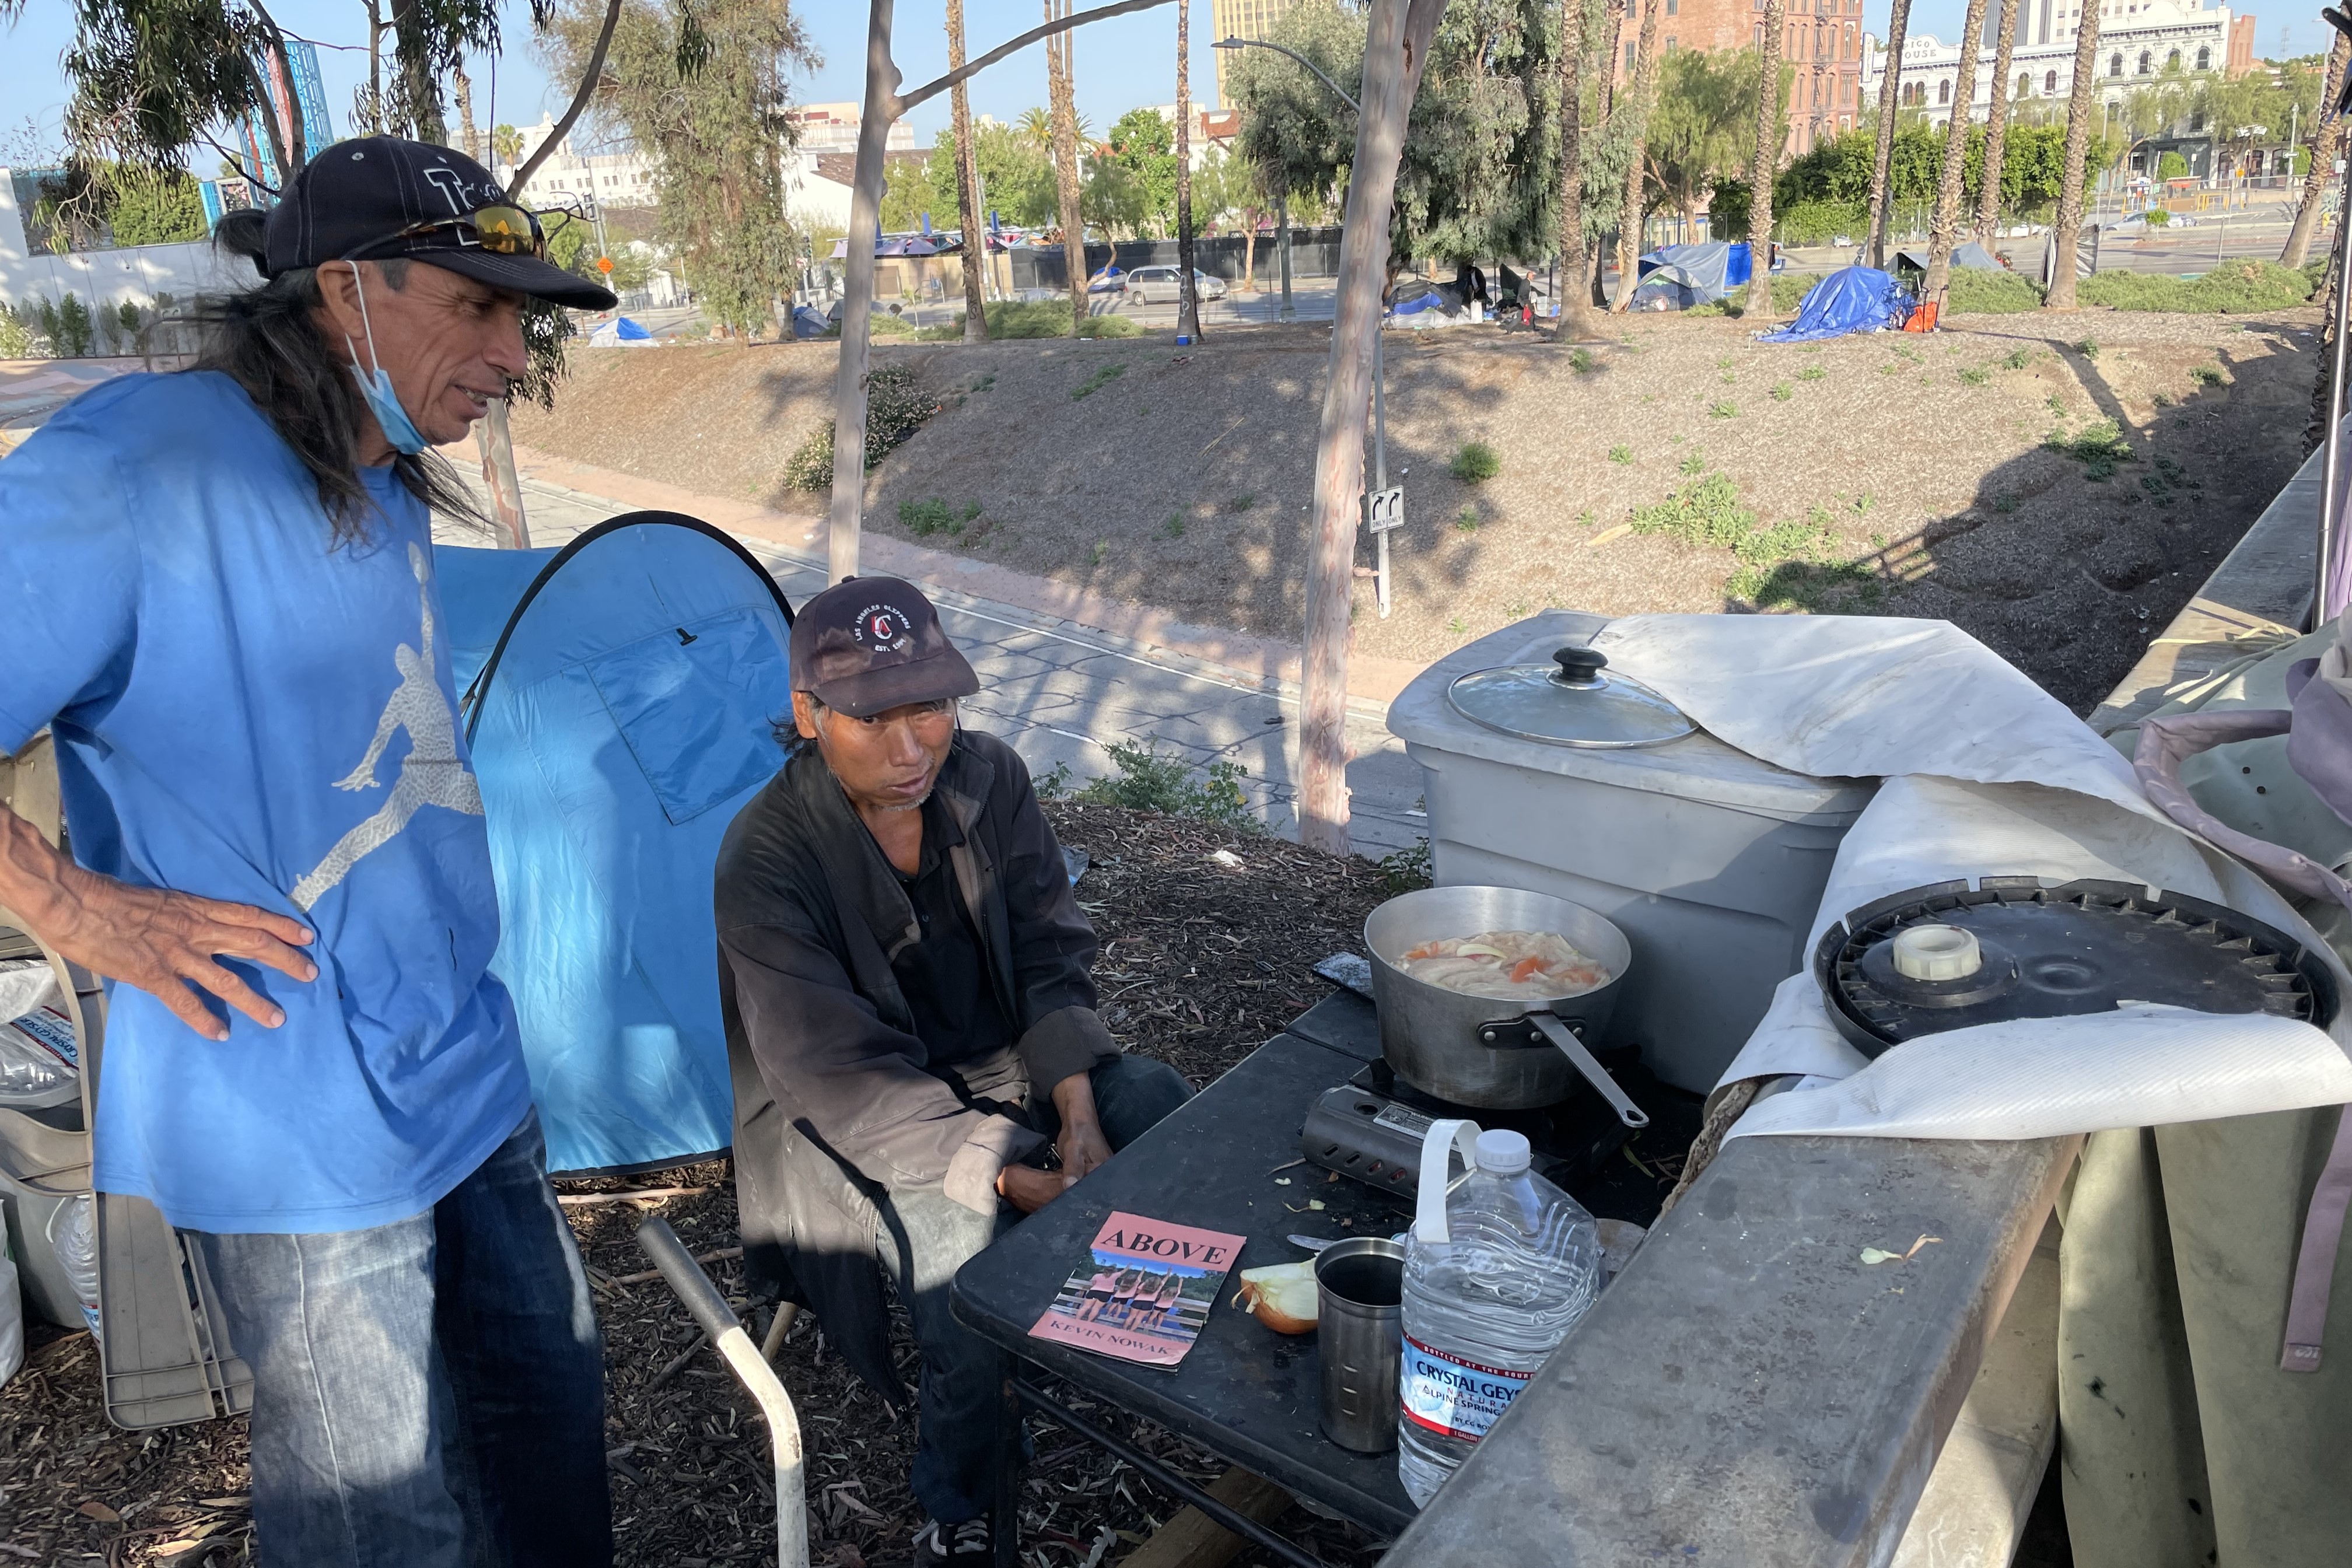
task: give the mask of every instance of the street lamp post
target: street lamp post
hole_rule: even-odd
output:
[[[1381,505],[1390,489],[1385,457],[1383,323],[1373,338],[1374,479],[1372,489],[1373,505],[1367,507],[1367,523],[1372,526],[1376,546],[1376,603],[1379,617],[1387,619],[1391,610],[1389,533],[1402,520],[1401,495]],[[1286,47],[1265,40],[1246,39],[1234,36],[1215,42],[1212,47],[1224,50],[1257,46],[1285,55],[1309,70],[1360,118],[1361,112],[1359,101],[1311,61]],[[1281,250],[1284,319],[1291,318],[1288,226],[1286,203],[1282,209],[1283,237]]]

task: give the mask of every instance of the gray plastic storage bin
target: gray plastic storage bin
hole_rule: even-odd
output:
[[[1555,609],[1471,643],[1422,673],[1390,706],[1388,725],[1423,768],[1435,881],[1517,887],[1566,898],[1597,910],[1625,930],[1634,961],[1612,1032],[1618,1043],[1639,1041],[1644,1062],[1664,1081],[1698,1093],[1711,1089],[1765,1011],[1776,984],[1803,968],[1803,945],[1842,837],[1874,794],[1876,781],[1814,778],[1775,767],[1704,733],[1638,749],[1589,749],[1517,738],[1475,722],[1452,706],[1446,692],[1456,677],[1494,667],[1549,663],[1554,648],[1588,643],[1610,617]]]

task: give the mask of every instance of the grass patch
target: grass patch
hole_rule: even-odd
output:
[[[988,308],[985,318],[991,340],[1055,338],[1071,336],[1072,314],[1066,302],[1041,301],[1006,301]],[[1114,315],[1085,317],[1076,335],[1084,338],[1128,338],[1140,335],[1141,330],[1134,321]],[[959,311],[950,324],[922,329],[913,334],[920,342],[962,341],[966,316]]]
[[[2098,359],[2100,353],[2100,345],[2094,340],[2086,338],[2072,345],[2074,352],[2086,361],[2095,362]]]
[[[1087,380],[1070,393],[1072,401],[1083,400],[1121,376],[1127,368],[1126,362],[1120,361],[1099,366]]]
[[[1181,539],[1186,531],[1186,525],[1181,514],[1171,512],[1162,525],[1162,533],[1170,539]]]
[[[2189,378],[2193,384],[2200,387],[2211,388],[2227,384],[2227,378],[2221,366],[2210,364],[2200,364],[2191,367],[2189,373]]]
[[[1725,585],[1726,594],[1764,608],[1789,605],[1811,610],[1834,590],[1862,588],[1874,601],[1877,584],[1869,568],[1840,559],[1841,545],[1830,510],[1815,505],[1804,520],[1762,525],[1754,510],[1741,503],[1734,481],[1720,472],[1692,479],[1664,501],[1636,509],[1631,521],[1635,532],[1665,535],[1692,543],[1730,549],[1739,564]]]
[[[1479,440],[1464,443],[1449,462],[1449,470],[1454,478],[1465,483],[1483,483],[1497,476],[1502,467],[1499,454],[1490,446]]]
[[[887,364],[873,369],[868,378],[868,399],[865,447],[865,467],[870,472],[891,449],[913,435],[929,417],[940,411],[940,403],[921,389],[912,370],[905,365]],[[814,492],[829,491],[833,478],[835,426],[829,416],[816,426],[783,468],[782,481],[790,489]]]
[[[1989,369],[1982,367],[1965,368],[1958,372],[1958,379],[1963,384],[1970,386],[1980,386],[1985,384],[1990,380],[1990,373]]]
[[[1696,476],[1705,472],[1706,465],[1704,453],[1695,449],[1685,457],[1678,465],[1678,470],[1685,476]]]
[[[1998,362],[2001,368],[2012,371],[2021,371],[2030,364],[2033,356],[2032,351],[2021,346]]]
[[[1257,503],[1255,494],[1245,494],[1229,498],[1221,503],[1219,510],[1229,514],[1246,513]]]
[[[2305,271],[2283,268],[2265,260],[2232,260],[2194,279],[2121,271],[2102,273],[2082,280],[2077,291],[2081,303],[2124,310],[2198,313],[2251,313],[2287,309],[2307,302],[2314,284]]]
[[[921,537],[943,532],[950,536],[960,536],[967,524],[980,517],[983,508],[979,501],[969,502],[961,509],[952,508],[942,499],[933,498],[927,500],[901,502],[898,510],[898,521],[912,533]]]
[[[1728,400],[1723,400],[1711,405],[1708,411],[1710,416],[1718,419],[1726,419],[1738,417],[1739,411],[1736,404]]]
[[[1780,383],[1773,385],[1769,391],[1769,395],[1774,401],[1785,403],[1792,398],[1794,390],[1786,383]]]
[[[1106,563],[1109,549],[1109,542],[1106,539],[1098,539],[1092,547],[1091,555],[1092,563],[1098,566]]]
[[[1458,510],[1453,524],[1457,531],[1467,532],[1477,531],[1481,519],[1475,505],[1465,504]]]
[[[2043,448],[2084,463],[2085,479],[2102,483],[2115,476],[2120,463],[2137,460],[2136,454],[2113,421],[2102,419],[2072,436],[2057,431],[2044,440]]]
[[[1622,465],[1631,464],[1633,460],[1633,454],[1629,445],[1619,444],[1612,447],[1608,455],[1611,462]]]
[[[2044,290],[2031,279],[2008,270],[1990,271],[1979,268],[1954,268],[1949,275],[1944,307],[1946,313],[2019,313],[2039,309],[2043,301]]]
[[[1143,745],[1115,742],[1105,747],[1116,771],[1091,780],[1072,797],[1078,801],[1210,821],[1248,835],[1264,831],[1239,784],[1249,775],[1237,763],[1217,762],[1200,771],[1180,755],[1160,753],[1155,742]]]
[[[1582,375],[1593,373],[1597,368],[1597,359],[1588,349],[1579,348],[1571,352],[1569,362],[1571,370],[1575,374]]]
[[[1801,382],[1817,382],[1826,379],[1826,367],[1817,364],[1805,367],[1798,374],[1796,379]]]

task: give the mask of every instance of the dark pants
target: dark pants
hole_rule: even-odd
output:
[[[950,1309],[950,1286],[958,1269],[1021,1216],[1005,1205],[993,1215],[980,1215],[932,1189],[892,1193],[883,1205],[877,1248],[908,1310],[921,1353],[918,1446],[911,1479],[916,1498],[930,1516],[947,1525],[987,1513],[993,1492],[1002,1429],[999,1401],[1010,1362],[1005,1352],[956,1321]],[[1191,1088],[1172,1068],[1147,1058],[1121,1057],[1096,1067],[1088,1076],[1105,1139],[1114,1151],[1123,1148],[1191,1097]],[[1050,1103],[1031,1102],[1032,1123],[1053,1134],[1059,1125]]]
[[[280,1235],[186,1234],[204,1258],[228,1321],[233,1345],[253,1372],[252,1490],[261,1560],[275,1568],[597,1568],[612,1561],[600,1339],[582,1259],[544,1173],[544,1146],[535,1111],[482,1166],[428,1212],[397,1223],[349,1233]]]

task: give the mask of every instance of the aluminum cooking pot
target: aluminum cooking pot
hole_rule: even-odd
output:
[[[1416,890],[1390,900],[1372,910],[1364,926],[1385,1059],[1399,1076],[1427,1093],[1457,1104],[1482,1109],[1518,1109],[1553,1104],[1576,1091],[1580,1077],[1603,1095],[1629,1128],[1649,1123],[1586,1046],[1602,1038],[1632,960],[1631,947],[1620,928],[1591,909],[1553,896],[1501,887],[1452,886]],[[1557,932],[1611,973],[1601,987],[1531,1004],[1471,995],[1415,980],[1397,966],[1404,953],[1423,942],[1498,930]]]

